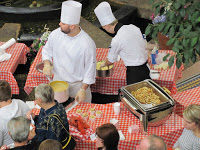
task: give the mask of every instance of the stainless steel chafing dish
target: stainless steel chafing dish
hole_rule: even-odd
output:
[[[125,86],[120,89],[120,98],[123,103],[134,115],[140,119],[141,125],[142,127],[143,125],[143,131],[146,132],[147,132],[147,126],[158,126],[164,123],[170,116],[173,110],[174,105],[175,107],[175,102],[168,93],[165,92],[163,88],[162,88],[157,84],[153,81],[149,79],[145,79],[147,80],[133,84]],[[148,107],[145,107],[145,105],[140,103],[135,97],[131,95],[131,92],[134,91],[139,90],[137,89],[141,88],[145,86],[151,88],[156,95],[160,97],[161,103],[157,105]]]

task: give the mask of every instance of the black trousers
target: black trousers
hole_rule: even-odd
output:
[[[126,75],[127,85],[132,84],[139,82],[140,82],[146,79],[150,79],[149,72],[150,74],[150,72],[146,64],[148,63],[146,61],[146,63],[140,66],[127,66]]]

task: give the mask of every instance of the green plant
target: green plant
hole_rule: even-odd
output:
[[[149,0],[152,5],[153,11],[154,9],[153,23],[148,25],[145,31],[145,34],[150,36],[152,39],[156,40],[158,32],[159,32],[164,35],[167,35],[169,38],[167,45],[172,45],[172,50],[177,54],[172,56],[171,56],[168,63],[170,68],[176,61],[176,65],[179,69],[180,68],[182,63],[186,64],[187,65],[190,61],[195,62],[198,55],[200,55],[200,1],[198,0]],[[155,21],[154,15],[155,16],[164,16],[165,18],[161,21]],[[169,55],[169,54],[162,59],[165,61]]]
[[[41,37],[34,40],[30,47],[30,51],[26,54],[27,57],[30,61],[32,63],[37,54],[37,53],[39,50],[41,46],[45,45],[49,35],[51,32],[47,30],[46,33],[45,31]]]

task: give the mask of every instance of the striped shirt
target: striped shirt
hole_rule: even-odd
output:
[[[194,134],[191,130],[184,129],[181,136],[179,138],[177,142],[175,143],[174,148],[180,147],[179,148],[182,150],[200,150],[200,138],[199,138],[196,136]]]

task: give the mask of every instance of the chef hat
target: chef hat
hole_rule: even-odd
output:
[[[101,25],[102,26],[107,25],[111,23],[115,20],[116,20],[116,19],[113,14],[110,6],[108,2],[101,2],[95,9],[94,11]]]
[[[78,2],[74,1],[64,1],[62,4],[61,15],[61,19],[60,19],[62,23],[67,24],[79,24],[80,20],[81,11],[82,7],[82,4]]]

